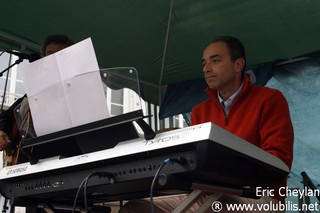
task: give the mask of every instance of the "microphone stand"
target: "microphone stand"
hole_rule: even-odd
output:
[[[24,59],[20,57],[14,62],[16,63],[14,63],[7,68],[1,72],[0,73],[0,77],[2,77],[4,72],[8,71],[9,69],[18,64],[22,62],[23,60]]]

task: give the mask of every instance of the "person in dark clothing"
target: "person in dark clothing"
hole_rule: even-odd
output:
[[[12,143],[13,139],[14,138],[10,137],[12,133],[15,135],[13,132],[15,121],[14,111],[22,102],[27,96],[25,94],[24,96],[20,98],[16,101],[14,103],[12,106],[10,106],[8,110],[4,111],[0,114],[0,151],[10,151],[14,150],[17,146],[18,145]],[[42,48],[42,52],[43,56],[47,56],[63,49],[74,44],[74,43],[67,35],[59,34],[53,34],[55,35],[50,35],[46,37],[45,41]],[[17,140],[13,140],[16,142],[17,144]]]

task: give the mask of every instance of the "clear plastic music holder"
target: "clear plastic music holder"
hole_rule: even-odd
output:
[[[155,133],[151,128],[144,120],[140,95],[139,83],[137,69],[130,67],[120,67],[118,68],[109,68],[99,70],[101,77],[101,81],[104,88],[106,106],[109,112],[109,118],[103,119],[93,122],[70,128],[64,130],[33,138],[27,139],[23,142],[22,151],[29,160],[31,164],[35,164],[40,159],[56,156],[68,157],[101,150],[115,147],[120,142],[140,137],[137,128],[138,125],[143,132],[144,139],[151,139],[155,137]],[[94,105],[91,109],[94,110]]]

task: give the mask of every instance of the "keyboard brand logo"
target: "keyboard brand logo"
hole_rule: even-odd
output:
[[[25,172],[27,170],[28,166],[23,166],[25,167],[15,168],[8,170],[7,175],[17,174],[18,173]]]
[[[143,142],[144,144],[149,146],[150,145],[157,144],[167,142],[171,141],[170,142],[178,140],[182,138],[184,138],[188,136],[189,136],[189,132],[184,132],[184,133],[168,136],[157,138],[151,140],[147,140]]]

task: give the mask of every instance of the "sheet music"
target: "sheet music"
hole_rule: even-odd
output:
[[[99,69],[91,39],[89,38],[60,51],[29,64],[24,64],[20,69],[27,93],[32,116],[35,130],[38,136],[50,133],[95,121],[109,117],[109,113],[106,102],[103,85],[101,79]]]

